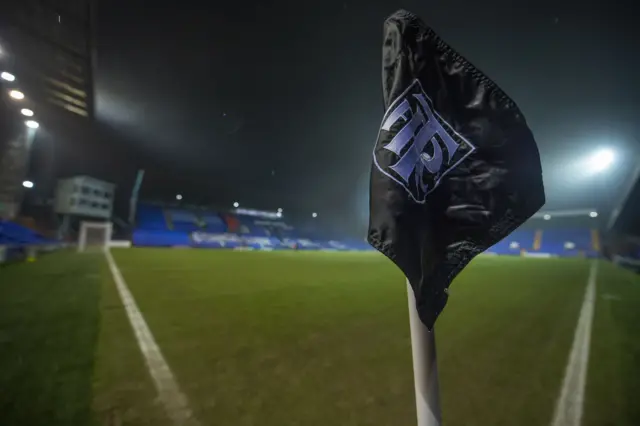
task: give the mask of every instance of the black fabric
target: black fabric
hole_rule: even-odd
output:
[[[430,330],[447,302],[449,284],[476,255],[504,238],[541,208],[545,201],[539,153],[533,136],[516,104],[492,81],[449,46],[417,17],[401,9],[385,20],[383,51],[383,90],[385,114],[374,150],[370,187],[370,217],[368,242],[393,261],[405,274],[413,288],[421,320]]]

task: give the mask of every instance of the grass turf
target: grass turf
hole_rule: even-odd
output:
[[[607,263],[603,263],[599,274],[594,321],[592,332],[590,357],[587,381],[586,400],[583,426],[627,426],[640,425],[640,404],[638,404],[640,392],[640,276]]]
[[[394,266],[380,255],[361,253],[265,253],[151,249],[114,250],[114,255],[139,306],[202,425],[415,425],[415,414],[404,279]],[[0,335],[5,343],[0,358],[7,367],[0,375],[0,424],[117,424],[110,416],[127,425],[169,425],[155,398],[156,394],[102,257],[58,253],[32,264],[16,265],[0,270]],[[453,283],[449,305],[437,325],[443,413],[446,425],[537,425],[550,423],[565,367],[588,274],[588,263],[584,260],[485,258],[478,259]],[[585,415],[585,425],[639,424],[638,412],[633,403],[639,384],[638,358],[640,287],[637,278],[604,263],[600,271]]]
[[[415,421],[404,277],[384,257],[375,254],[289,253],[252,253],[193,251],[138,250],[115,252],[117,260],[142,311],[189,398],[198,417],[206,424],[270,424],[412,425]],[[488,258],[479,260],[455,281],[449,306],[437,325],[445,420],[451,425],[548,424],[560,385],[588,273],[587,263],[582,260],[556,260]]]
[[[94,353],[98,335],[100,284],[101,277],[99,267],[101,257],[91,256],[80,258],[62,252],[44,257],[36,262],[11,265],[0,270],[0,370],[0,424],[27,426],[56,425],[89,425],[91,413],[91,380],[94,363]]]

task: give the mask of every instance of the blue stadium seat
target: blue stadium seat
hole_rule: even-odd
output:
[[[499,254],[508,255],[520,255],[522,250],[530,251],[534,251],[535,230],[529,229],[518,229],[501,241],[496,244],[487,251]]]
[[[13,222],[0,220],[0,244],[7,245],[29,245],[48,244],[54,241],[45,238],[30,229]]]
[[[201,215],[201,219],[204,224],[204,227],[207,232],[222,233],[227,232],[227,226],[225,222],[221,216],[217,214],[213,213],[206,213]]]
[[[140,205],[138,209],[137,228],[133,234],[132,243],[137,246],[187,246],[201,248],[248,249],[261,250],[278,250],[295,248],[299,250],[335,250],[340,251],[363,250],[373,250],[369,244],[360,240],[341,241],[341,239],[315,232],[300,232],[280,219],[270,219],[252,216],[212,212],[196,213],[183,209],[165,209],[161,207],[149,205]]]
[[[132,244],[136,246],[156,246],[160,247],[185,246],[191,245],[191,240],[188,233],[185,232],[165,230],[158,230],[138,229],[134,231],[132,238]]]
[[[569,228],[563,229],[547,229],[543,231],[541,247],[540,251],[560,256],[575,256],[581,254],[587,255],[595,251],[593,245],[591,229]]]
[[[177,231],[188,232],[192,232],[197,231],[202,229],[199,225],[199,221],[197,217],[193,212],[185,210],[170,209],[165,211],[165,212],[170,219],[173,225],[173,230]]]
[[[267,222],[263,219],[257,219],[253,216],[239,215],[234,216],[239,220],[239,226],[238,233],[242,235],[262,237],[271,237],[271,232],[264,226],[255,223]]]
[[[163,210],[161,207],[149,205],[139,205],[137,211],[137,226],[139,229],[154,230],[167,230],[167,225]]]

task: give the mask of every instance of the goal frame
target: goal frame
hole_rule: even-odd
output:
[[[86,252],[87,236],[89,229],[100,229],[104,230],[104,237],[105,235],[104,243],[101,248],[101,251],[107,251],[111,240],[113,228],[113,224],[110,222],[102,222],[82,221],[81,223],[79,236],[78,240],[77,247],[78,252]]]

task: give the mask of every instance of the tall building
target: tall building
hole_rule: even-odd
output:
[[[25,101],[36,109],[45,105],[52,105],[74,114],[84,117],[92,117],[94,108],[93,83],[93,24],[94,5],[92,0],[4,0],[0,12],[0,48],[2,52],[0,62],[5,70],[15,75],[22,91],[26,94]]]
[[[3,74],[0,83],[0,218],[17,216],[24,193],[22,183],[30,171],[30,162],[36,161],[37,165],[31,169],[36,169],[49,180],[53,180],[54,152],[59,152],[65,143],[75,143],[82,131],[90,127],[94,114],[93,50],[95,4],[93,0],[3,0],[0,9],[0,70]],[[27,118],[40,123],[40,130],[25,126]],[[46,136],[51,143],[43,143],[40,136]],[[30,117],[23,117],[25,108]]]

